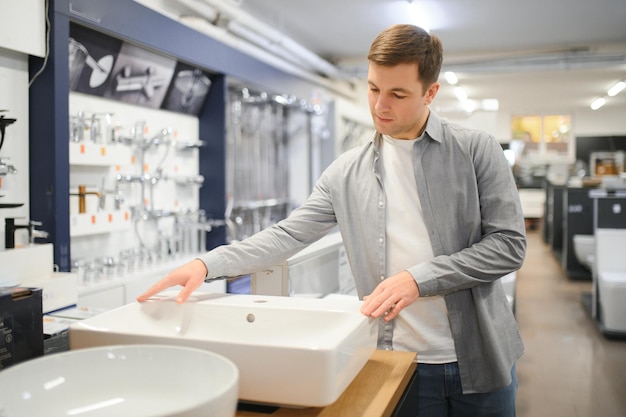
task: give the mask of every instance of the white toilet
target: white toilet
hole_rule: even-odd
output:
[[[626,258],[623,251],[626,246],[626,229],[596,229],[596,257],[595,272],[599,303],[599,317],[605,331],[612,333],[626,334]]]
[[[590,270],[593,270],[593,265],[595,257],[595,253],[596,241],[594,235],[574,235],[573,238],[574,251],[577,259],[579,263],[586,267]]]

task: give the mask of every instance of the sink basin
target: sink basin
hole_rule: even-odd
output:
[[[176,304],[173,294],[156,297],[144,303],[133,303],[72,325],[70,329],[70,345],[71,349],[110,344],[151,343],[183,345],[215,352],[232,360],[240,370],[239,399],[248,402],[303,407],[311,406],[320,407],[333,403],[361,370],[375,349],[377,341],[377,322],[359,313],[360,301],[308,299],[273,296],[230,294],[194,294],[185,304]]]
[[[54,354],[27,361],[0,372],[0,416],[15,417],[50,416],[85,416],[94,417],[117,416],[150,417],[179,416],[205,416],[234,417],[237,405],[238,370],[232,362],[222,356],[202,350],[179,346],[135,345],[98,347]]]

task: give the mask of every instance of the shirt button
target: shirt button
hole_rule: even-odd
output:
[[[384,203],[383,201],[379,201],[378,205],[379,205],[380,208],[384,207]]]
[[[380,277],[380,281],[383,281],[385,279],[384,275],[381,275]]]
[[[384,239],[383,238],[379,238],[379,244],[381,244],[382,245],[384,241]]]

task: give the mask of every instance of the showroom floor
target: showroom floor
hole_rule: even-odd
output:
[[[591,282],[572,281],[566,277],[551,250],[543,241],[539,230],[528,231],[528,248],[526,260],[517,277],[517,318],[526,349],[524,356],[517,363],[519,387],[517,417],[585,417],[589,416],[618,417],[626,416],[626,340],[608,339],[598,331],[581,302],[581,295],[591,291]]]

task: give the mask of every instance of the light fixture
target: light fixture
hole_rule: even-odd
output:
[[[419,3],[412,0],[407,0],[407,14],[411,20],[413,24],[418,26],[425,30],[426,32],[430,32],[430,20],[425,7],[424,3],[421,2]]]
[[[597,98],[592,102],[590,106],[592,110],[596,110],[600,108],[606,103],[606,99],[604,97],[601,97]]]
[[[464,102],[463,100],[462,106],[466,113],[472,113],[476,110],[477,106],[476,102],[472,100],[465,100]]]
[[[446,71],[445,73],[444,71],[444,76],[449,85],[456,85],[458,82],[458,78],[454,72],[450,71]]]
[[[494,98],[488,98],[482,100],[482,110],[487,111],[497,111],[499,108],[499,100]]]
[[[466,92],[464,88],[460,86],[456,86],[455,88],[454,86],[454,93],[459,101],[463,102],[467,100],[468,98],[467,92]]]
[[[619,81],[612,86],[607,92],[608,97],[612,97],[616,95],[623,90],[626,86],[626,82],[622,80],[623,81]]]

